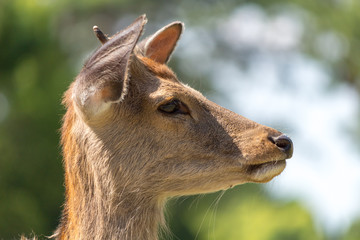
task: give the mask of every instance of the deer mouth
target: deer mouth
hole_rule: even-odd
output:
[[[246,167],[246,171],[250,176],[251,180],[255,182],[267,182],[269,181],[276,176],[278,176],[285,168],[286,164],[286,160],[278,160],[274,161],[266,162],[264,163],[247,165]]]

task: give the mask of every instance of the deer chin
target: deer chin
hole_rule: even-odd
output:
[[[245,170],[248,175],[249,175],[249,179],[253,182],[262,183],[268,182],[281,173],[285,168],[286,164],[286,160],[275,160],[277,161],[273,161],[256,164],[247,165]]]

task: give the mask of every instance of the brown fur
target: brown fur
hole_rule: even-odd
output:
[[[284,152],[268,138],[282,135],[278,131],[258,124],[221,107],[206,99],[202,94],[178,81],[175,75],[165,64],[181,32],[182,27],[176,22],[176,28],[170,25],[161,30],[161,39],[170,39],[169,51],[156,52],[156,47],[167,42],[153,44],[150,58],[143,48],[146,44],[140,43],[138,48],[128,43],[129,48],[117,50],[121,53],[133,52],[128,59],[128,63],[120,65],[120,69],[110,67],[117,62],[116,57],[102,61],[103,55],[108,56],[113,50],[119,35],[106,42],[95,54],[96,62],[89,61],[65,94],[63,102],[67,110],[63,119],[62,136],[61,141],[63,148],[65,175],[66,198],[61,222],[54,236],[57,239],[121,239],[152,240],[157,239],[158,227],[164,223],[163,208],[167,199],[176,196],[212,192],[247,182],[266,182],[282,172],[285,166],[285,159],[291,156],[291,152]],[[189,111],[189,114],[171,114],[160,112],[158,108],[172,99],[179,99]],[[143,16],[123,32],[122,42],[139,35],[146,21]],[[113,90],[114,86],[119,87],[121,92]],[[125,77],[119,80],[118,74]]]

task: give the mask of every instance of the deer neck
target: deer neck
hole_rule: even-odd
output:
[[[151,197],[141,195],[138,190],[125,185],[120,187],[115,187],[110,184],[103,184],[105,180],[102,178],[94,179],[79,177],[74,178],[66,176],[67,195],[61,228],[60,239],[119,239],[128,240],[132,239],[145,240],[153,240],[157,239],[159,225],[163,222],[163,204]],[[84,179],[84,181],[79,181],[79,179]],[[118,192],[119,188],[123,191]]]
[[[66,191],[66,200],[60,225],[54,235],[58,239],[117,239],[128,240],[132,239],[143,240],[153,240],[157,239],[159,226],[164,223],[163,208],[165,200],[161,200],[157,197],[147,191],[142,191],[138,183],[134,183],[130,180],[130,176],[120,168],[114,170],[112,162],[115,160],[105,154],[93,153],[94,149],[100,149],[104,150],[105,146],[88,146],[86,142],[80,141],[69,134],[63,128],[63,136],[62,140],[64,159]],[[116,161],[128,161],[125,159],[116,159]],[[92,149],[92,153],[88,151]]]

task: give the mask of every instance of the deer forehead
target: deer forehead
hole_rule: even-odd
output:
[[[174,82],[161,79],[160,78],[160,83],[158,88],[154,91],[149,94],[149,98],[153,100],[155,104],[159,104],[176,99],[183,101],[186,103],[198,102],[201,101],[201,102],[206,100],[204,96],[199,92],[188,86],[180,82]]]

